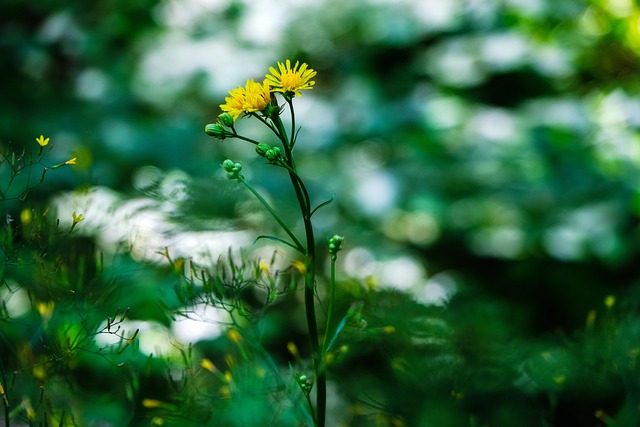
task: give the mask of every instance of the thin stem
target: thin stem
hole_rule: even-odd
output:
[[[294,188],[301,210],[305,231],[307,250],[305,258],[305,265],[306,269],[304,297],[305,301],[305,312],[311,343],[312,355],[316,377],[316,414],[315,421],[317,427],[324,427],[326,412],[326,374],[321,365],[321,357],[315,308],[315,276],[316,272],[315,259],[315,240],[313,226],[311,220],[311,215],[309,197],[305,185],[298,175],[296,170],[291,147],[288,142],[282,121],[278,115],[273,120],[279,132],[285,153],[285,160],[292,184]]]
[[[277,129],[270,123],[264,118],[262,116],[255,114],[253,115],[264,124],[273,132],[280,138],[280,136]]]
[[[313,404],[310,397],[309,393],[305,393],[306,400],[309,407],[310,408],[311,416],[314,422],[317,423],[317,419],[316,414],[314,410]]]
[[[332,253],[331,260],[330,283],[329,298],[327,310],[326,326],[321,355],[324,357],[329,348],[328,346],[330,334],[330,329],[332,321],[333,313],[333,309],[335,298],[335,287],[336,265],[336,255]]]
[[[234,135],[229,136],[229,138],[235,138],[246,141],[255,145],[258,145],[259,143],[259,142],[247,137],[237,134],[232,134]]]
[[[292,123],[291,126],[291,139],[289,145],[292,150],[295,145],[297,135],[295,131],[295,126],[296,122],[295,117],[295,112],[293,106],[292,99],[288,98],[286,98],[286,100],[289,106],[289,109]]]
[[[303,195],[306,209],[310,209],[310,199],[306,187],[296,171],[285,162],[281,162],[281,166],[288,170],[293,179],[296,179],[298,183],[301,188],[302,194]],[[310,218],[313,212],[310,212],[309,214]]]
[[[277,131],[276,133],[281,140],[285,154],[284,159],[300,207],[305,230],[306,243],[305,264],[306,269],[304,294],[305,304],[305,312],[310,339],[316,379],[316,415],[314,419],[317,427],[324,427],[326,412],[326,374],[321,365],[321,357],[317,322],[315,312],[315,276],[316,272],[315,259],[315,240],[313,227],[311,220],[310,202],[307,190],[303,182],[297,173],[292,151],[293,139],[290,143],[282,121],[279,115],[273,115],[271,119]],[[289,108],[293,107],[289,101]]]
[[[252,185],[247,182],[242,176],[237,177],[254,195],[260,202],[269,212],[294,242],[297,249],[299,251],[302,253],[306,253],[304,246],[300,242],[290,229],[282,220],[274,210],[264,198],[254,189]]]

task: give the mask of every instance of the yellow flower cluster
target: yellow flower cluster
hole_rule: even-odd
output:
[[[236,88],[230,91],[229,96],[225,98],[225,103],[220,105],[223,112],[227,112],[232,116],[234,121],[244,113],[251,113],[265,110],[271,101],[271,94],[274,92],[279,92],[289,97],[301,95],[300,90],[310,90],[315,83],[312,79],[317,73],[312,69],[309,69],[306,63],[300,65],[298,60],[292,68],[290,60],[286,60],[285,63],[278,62],[278,71],[273,67],[269,67],[269,72],[262,83],[258,83],[253,80],[248,80],[245,86]]]
[[[230,96],[225,98],[225,103],[220,106],[223,112],[228,112],[235,120],[243,113],[249,113],[264,110],[270,102],[271,98],[269,85],[265,82],[261,84],[257,83],[253,80],[248,80],[245,87],[239,87],[230,91]]]

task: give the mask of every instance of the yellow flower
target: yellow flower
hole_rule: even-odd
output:
[[[291,260],[291,265],[302,274],[306,274],[307,268],[306,270],[306,265],[302,262],[298,260],[293,260],[292,262]]]
[[[243,340],[241,335],[240,334],[237,330],[232,328],[227,333],[228,337],[233,343],[238,344],[242,343]]]
[[[295,343],[291,342],[290,342],[288,343],[287,344],[287,349],[291,355],[295,357],[297,360],[299,357],[299,352],[297,347]]]
[[[83,214],[81,214],[77,215],[76,212],[74,212],[72,213],[73,223],[76,224],[84,220]]]
[[[47,145],[49,143],[50,139],[51,138],[47,138],[45,139],[43,135],[40,135],[36,140],[41,147],[43,147]]]
[[[268,106],[271,100],[270,93],[270,87],[269,83],[265,81],[261,84],[252,80],[248,80],[245,87],[245,99],[243,107],[245,112],[250,113],[248,112],[262,111]]]
[[[241,87],[231,90],[229,93],[230,96],[225,98],[225,104],[221,104],[220,107],[223,111],[229,113],[233,117],[234,122],[244,111],[245,88]]]
[[[148,408],[157,408],[163,406],[163,403],[160,401],[155,399],[151,399],[145,398],[142,402],[143,407]]]
[[[268,68],[271,74],[267,74],[265,81],[269,83],[273,91],[285,93],[293,93],[297,96],[301,96],[300,90],[310,90],[315,83],[315,81],[310,80],[316,75],[316,71],[307,68],[307,64],[304,63],[299,66],[299,62],[297,60],[293,68],[291,68],[291,62],[287,59],[285,64],[278,62],[278,71],[273,67]]]
[[[616,299],[614,295],[607,295],[604,301],[604,305],[605,305],[607,309],[611,309],[615,304],[616,303]]]
[[[232,116],[234,121],[243,113],[249,113],[264,110],[269,104],[271,100],[269,83],[265,81],[261,84],[257,83],[253,80],[248,80],[245,87],[239,87],[234,89],[229,92],[230,96],[225,98],[225,104],[219,105],[223,112],[227,112]]]
[[[211,360],[207,358],[203,358],[200,363],[200,364],[202,368],[207,370],[212,373],[216,373],[217,369]]]
[[[75,157],[65,162],[65,165],[75,165],[76,163],[77,157]]]
[[[50,302],[37,302],[36,305],[36,309],[40,314],[45,321],[47,321],[51,318],[54,311],[55,305],[56,304],[52,301],[48,301]]]

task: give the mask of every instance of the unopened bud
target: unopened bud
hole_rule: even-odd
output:
[[[329,243],[328,245],[329,253],[333,256],[331,257],[335,257],[337,253],[338,252],[343,249],[343,246],[345,238],[343,236],[335,235],[329,239]]]
[[[281,157],[281,152],[280,148],[276,147],[272,147],[269,151],[266,152],[266,156],[269,161],[272,162],[277,162]]]
[[[231,127],[234,123],[234,117],[230,114],[228,112],[224,112],[219,116],[219,120],[221,124],[227,127]]]
[[[241,174],[240,173],[242,169],[242,165],[227,158],[222,164],[223,169],[226,171],[226,175],[228,179],[236,179],[240,178]]]
[[[255,149],[258,154],[262,157],[267,157],[267,153],[273,148],[270,145],[262,143],[258,143],[260,144],[257,144]]]
[[[205,131],[208,135],[221,140],[225,139],[229,133],[225,128],[222,123],[218,123],[208,124],[205,126]]]

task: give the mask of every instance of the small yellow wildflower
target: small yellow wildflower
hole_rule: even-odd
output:
[[[43,135],[40,135],[36,140],[41,147],[43,147],[47,145],[49,143],[50,139],[51,138],[47,138],[45,139]]]
[[[206,370],[211,372],[212,373],[216,373],[217,369],[211,360],[207,358],[203,358],[200,363],[201,367]]]
[[[229,113],[233,117],[234,121],[242,114],[244,113],[245,88],[239,87],[230,91],[229,94],[230,96],[225,98],[225,104],[220,105],[221,111]]]
[[[607,309],[611,309],[615,304],[616,303],[616,299],[614,295],[609,295],[605,297],[604,304]]]
[[[77,215],[76,212],[74,212],[72,213],[73,223],[76,224],[84,220],[83,214],[81,214]]]
[[[335,354],[330,352],[325,354],[323,360],[325,365],[329,365],[332,364],[335,359]]]
[[[306,265],[302,262],[298,260],[293,260],[292,262],[291,260],[291,265],[302,274],[306,274]]]
[[[245,87],[245,98],[243,108],[246,113],[264,110],[269,104],[271,100],[269,83],[265,81],[261,84],[252,80],[248,80]]]
[[[22,401],[21,405],[22,407],[26,412],[27,418],[32,422],[36,420],[36,413],[32,406],[30,399],[26,398],[26,399]]]
[[[163,406],[163,403],[160,401],[155,399],[151,399],[145,398],[147,399],[143,399],[142,404],[143,407],[148,408],[157,408]]]
[[[71,159],[66,161],[65,164],[66,165],[75,165],[76,163],[77,157],[75,157]]]
[[[33,367],[32,372],[33,376],[38,379],[40,380],[44,380],[47,376],[47,372],[44,366],[42,365],[37,365]]]
[[[395,333],[396,329],[395,327],[391,325],[388,325],[382,328],[382,329],[384,333],[390,334]]]
[[[298,349],[295,343],[291,342],[287,343],[287,349],[291,355],[295,357],[297,359],[300,357]]]
[[[235,122],[242,113],[249,113],[264,110],[269,104],[271,99],[269,83],[265,81],[261,84],[249,79],[244,87],[239,87],[234,89],[229,92],[230,96],[225,98],[225,104],[220,105],[221,110],[230,114]]]
[[[310,90],[315,83],[312,79],[317,73],[312,69],[308,69],[306,63],[301,64],[297,61],[292,69],[291,62],[287,59],[284,64],[278,61],[278,71],[273,67],[268,68],[270,73],[265,76],[266,80],[272,88],[273,91],[292,94],[293,92],[297,96],[301,95],[300,90]]]
[[[36,309],[44,320],[47,321],[52,317],[54,311],[55,305],[54,301],[42,302],[40,301],[36,303]]]
[[[270,273],[270,269],[269,266],[266,261],[262,260],[259,263],[259,267],[261,272],[267,275],[271,274]]]
[[[227,333],[229,340],[236,344],[240,344],[243,340],[241,334],[235,329],[231,328]]]
[[[20,214],[20,218],[23,225],[26,225],[30,223],[32,219],[32,211],[29,209],[23,209]]]

